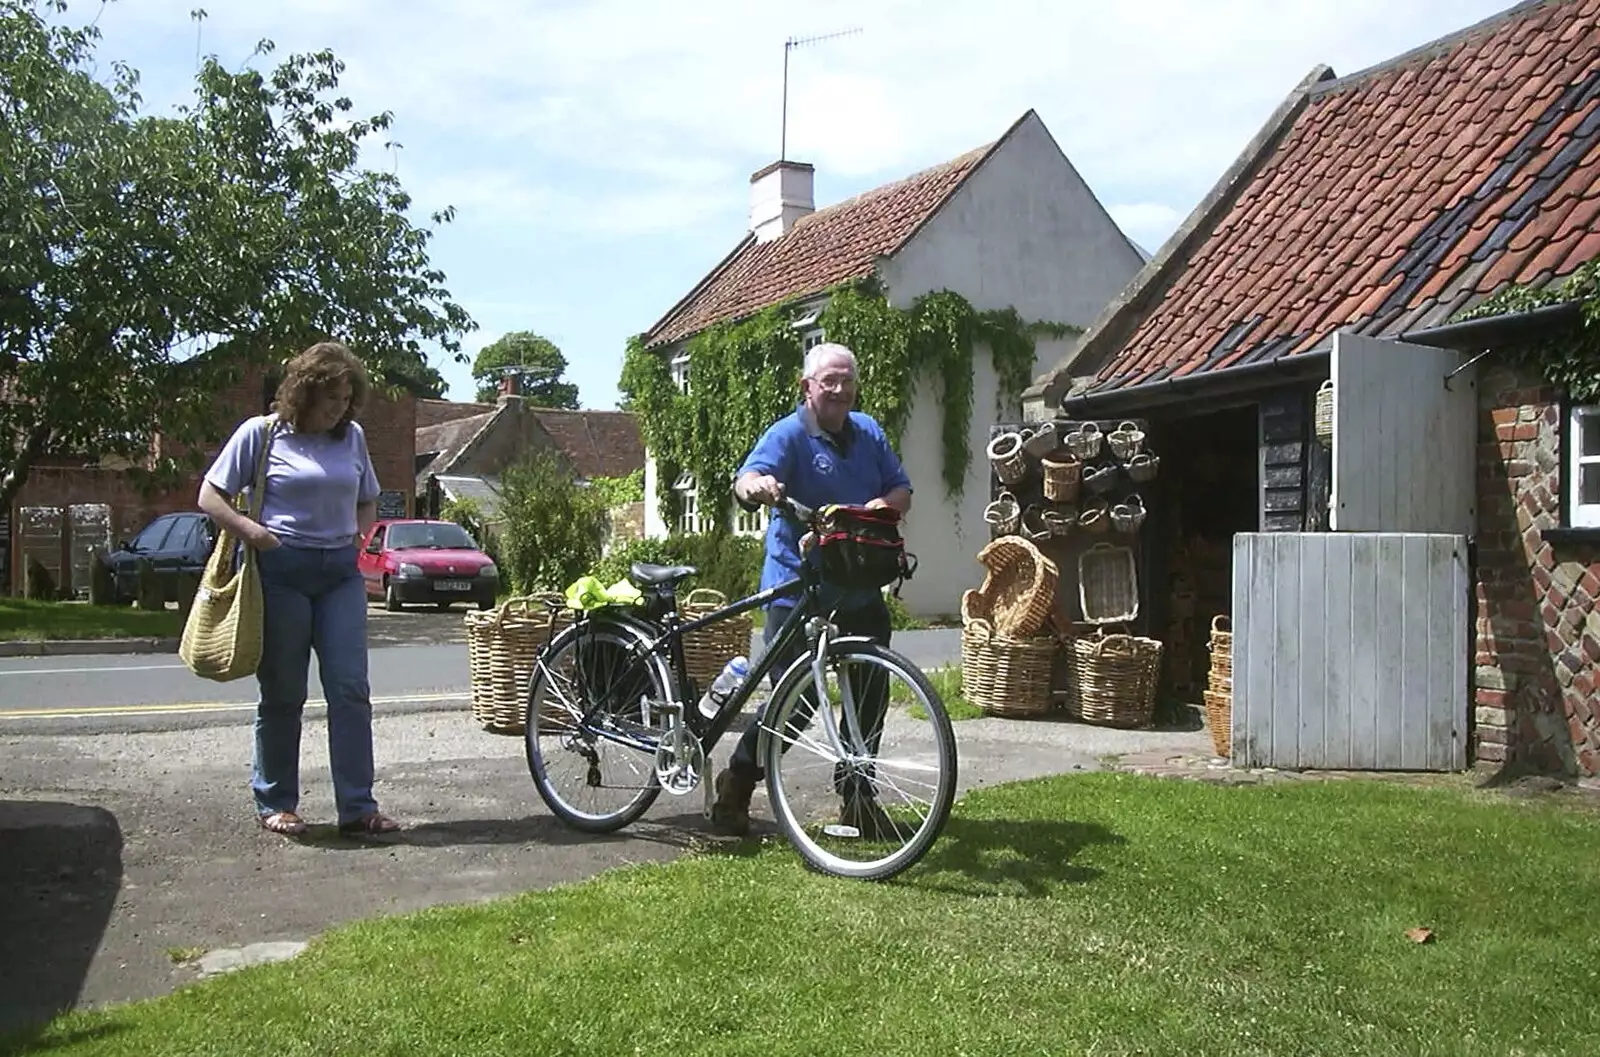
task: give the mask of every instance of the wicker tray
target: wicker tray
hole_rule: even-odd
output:
[[[1029,637],[1044,627],[1053,608],[1059,573],[1056,565],[1031,542],[1019,536],[1000,537],[987,545],[978,554],[977,559],[987,570],[985,580],[978,590],[987,604],[995,631],[1009,638],[1020,639]]]
[[[575,613],[563,604],[552,610],[546,601],[563,602],[558,596],[518,596],[508,599],[494,610],[468,613],[465,619],[468,643],[472,717],[488,732],[520,736],[525,730],[526,696],[536,654],[553,636],[571,624]]]
[[[1052,706],[1052,675],[1057,652],[1057,640],[1050,635],[1025,638],[1012,638],[997,634],[989,621],[979,618],[964,623],[962,634],[962,695],[988,715],[1007,717],[1037,716],[1048,713]]]
[[[1153,719],[1163,646],[1159,640],[1125,634],[1105,634],[1102,629],[1097,634],[1073,639],[1067,644],[1069,689],[1065,710],[1071,715],[1091,724],[1123,728],[1149,727]]]
[[[749,654],[753,620],[748,612],[716,623],[683,636],[686,668],[698,691],[703,692],[733,657]],[[728,605],[728,598],[720,592],[709,588],[700,588],[689,592],[680,605],[680,615],[685,619],[696,619]]]
[[[1080,554],[1078,562],[1080,604],[1084,621],[1095,624],[1125,623],[1134,619],[1139,611],[1137,574],[1132,548],[1097,542]]]

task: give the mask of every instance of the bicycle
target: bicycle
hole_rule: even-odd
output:
[[[663,790],[681,798],[710,785],[707,763],[717,743],[765,684],[778,658],[803,635],[807,646],[779,676],[761,715],[758,759],[764,764],[768,797],[781,830],[811,869],[838,877],[883,881],[914,865],[937,840],[953,805],[958,764],[954,735],[941,697],[921,670],[904,656],[863,636],[841,636],[825,611],[825,578],[812,561],[803,561],[800,576],[691,620],[682,620],[676,611],[675,588],[698,571],[690,566],[633,565],[629,578],[644,596],[641,606],[605,606],[582,614],[540,649],[530,678],[524,738],[529,770],[542,799],[562,822],[587,833],[615,832],[642,817]],[[752,662],[748,676],[707,718],[697,706],[701,692],[686,671],[683,636],[783,598],[798,599],[769,648]],[[869,826],[827,820],[830,809],[867,794],[877,806]],[[775,508],[816,531],[816,513],[790,499]],[[574,791],[558,787],[557,772],[568,763],[581,773]],[[604,807],[584,806],[578,800],[614,793],[617,802]],[[812,776],[821,779],[815,791],[802,784]]]

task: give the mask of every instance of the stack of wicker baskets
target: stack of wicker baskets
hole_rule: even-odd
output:
[[[1068,685],[1065,708],[1069,715],[1092,724],[1121,728],[1146,728],[1153,723],[1163,647],[1159,640],[1130,634],[1110,633],[1100,626],[1094,634],[1075,637],[1066,644]]]
[[[991,542],[977,556],[988,572],[981,587],[964,593],[962,600],[962,695],[988,715],[1014,717],[1046,714],[1052,706],[1052,677],[1057,645],[1050,623],[1058,578],[1058,567],[1031,542],[1019,536],[1005,536]]]
[[[491,733],[517,735],[524,733],[527,692],[536,654],[548,641],[572,622],[573,613],[559,596],[518,596],[508,599],[496,609],[466,615],[471,693],[471,709],[474,720]]]
[[[751,647],[752,617],[748,613],[720,620],[682,636],[687,672],[702,693],[734,657],[748,653]],[[729,600],[721,592],[708,588],[699,588],[688,593],[680,607],[682,619],[690,620],[705,616],[727,605]]]
[[[1217,756],[1230,755],[1232,677],[1231,656],[1232,633],[1231,624],[1226,616],[1218,615],[1212,620],[1209,644],[1210,666],[1204,698],[1207,723]]]

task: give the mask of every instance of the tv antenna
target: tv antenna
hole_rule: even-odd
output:
[[[859,27],[826,34],[802,38],[789,38],[785,40],[784,50],[782,104],[782,122],[780,146],[780,162],[786,159],[787,108],[789,52],[796,48],[842,37],[858,34],[863,31]]]

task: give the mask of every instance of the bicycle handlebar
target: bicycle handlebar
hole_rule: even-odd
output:
[[[816,511],[785,495],[774,504],[775,509],[785,512],[808,526],[814,523],[816,515]]]

